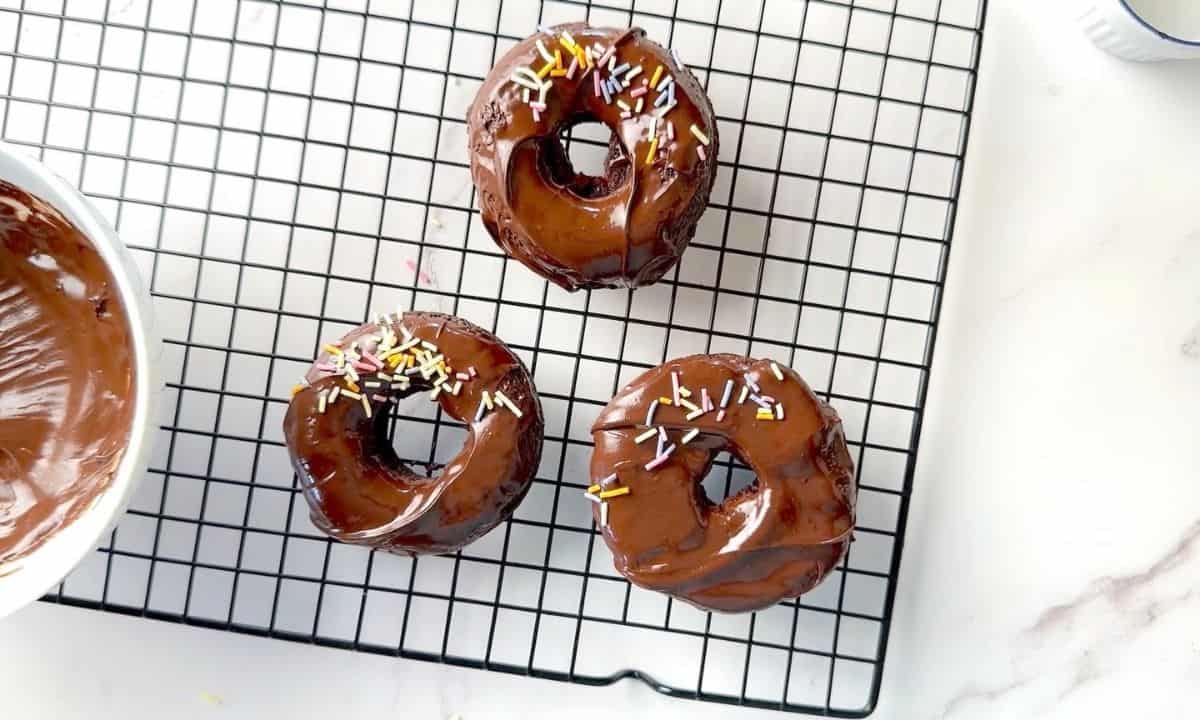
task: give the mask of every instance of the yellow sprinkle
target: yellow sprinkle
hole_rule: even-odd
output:
[[[780,381],[784,381],[784,377],[778,365],[774,361],[771,364],[771,369],[776,378]]]
[[[537,73],[537,76],[539,80],[546,78],[555,67],[552,58],[551,61],[546,63]]]
[[[591,67],[590,56],[585,51],[578,47],[576,47],[573,53],[578,63],[580,71]]]
[[[667,397],[660,397],[658,400],[659,403],[663,405],[670,406],[672,405],[672,400]]]
[[[655,428],[651,428],[646,431],[635,438],[635,443],[640,444],[643,442],[652,438],[658,434],[658,430]]]
[[[652,164],[656,155],[658,147],[658,139],[656,136],[651,143],[644,162],[648,165]]]
[[[303,384],[298,384],[292,387],[291,396],[294,397],[304,390],[306,386]]]
[[[594,494],[601,491],[601,486],[597,484],[598,485],[593,485],[588,488],[586,492]]]
[[[554,78],[565,77],[567,73],[567,71],[563,69],[555,69],[550,72],[550,77]]]
[[[700,432],[698,428],[693,428],[684,435],[681,439],[681,444],[686,444],[696,437]]]
[[[351,380],[347,378],[345,382],[348,389],[354,392],[361,392],[361,389],[358,384]]]
[[[628,494],[631,492],[629,487],[621,487],[615,489],[599,493],[599,497],[602,499],[608,499],[610,498]]]
[[[565,70],[562,63],[562,54],[560,49],[556,49],[554,54],[554,58],[555,68],[559,70]]]
[[[593,56],[590,48],[584,50],[582,56],[586,64],[586,69],[592,69],[594,66]]]
[[[364,395],[360,398],[367,419],[372,417],[372,411],[369,399]]]
[[[775,415],[771,410],[764,408],[760,408],[756,414],[756,419],[767,420],[771,420],[775,419]]]
[[[659,65],[653,74],[650,82],[649,87],[653,88],[657,88],[660,79],[663,71],[663,66]]]
[[[336,356],[343,356],[343,351],[339,348],[331,344],[327,344],[322,347],[328,354]]]
[[[690,129],[691,133],[699,140],[702,145],[707,146],[710,144],[710,140],[697,126],[693,124]]]

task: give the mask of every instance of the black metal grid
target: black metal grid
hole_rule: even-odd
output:
[[[985,0],[611,0],[604,2],[517,0],[308,0],[7,0],[0,8],[0,136],[28,148],[91,197],[129,243],[152,289],[166,344],[167,403],[151,468],[119,529],[47,599],[63,603],[260,635],[590,684],[637,676],[662,693],[695,699],[849,717],[869,714],[878,694],[979,56]],[[589,421],[624,381],[667,358],[698,351],[729,351],[776,358],[795,367],[842,413],[859,469],[860,522],[849,557],[827,582],[805,597],[750,616],[714,616],[630,586],[616,575],[578,491],[586,485]],[[605,25],[637,24],[679,50],[713,96],[722,138],[721,173],[711,206],[680,268],[652,288],[566,295],[498,253],[478,221],[466,163],[463,111],[493,59],[540,23],[584,18]],[[534,372],[548,417],[545,456],[533,489],[512,520],[456,556],[410,560],[331,543],[310,525],[283,450],[279,426],[290,385],[323,339],[396,305],[453,312],[493,329],[523,355]],[[426,408],[394,423],[400,455],[431,463],[454,454],[463,429]],[[704,483],[717,496],[748,482],[746,471],[725,459]],[[583,137],[572,156],[603,153],[603,137]]]

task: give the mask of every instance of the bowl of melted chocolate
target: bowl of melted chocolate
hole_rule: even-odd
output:
[[[0,618],[40,596],[66,575],[98,542],[119,517],[144,471],[154,427],[159,343],[153,331],[149,300],[130,255],[109,225],[82,195],[59,177],[15,147],[0,143]]]

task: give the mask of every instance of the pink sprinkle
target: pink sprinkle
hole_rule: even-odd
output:
[[[602,95],[600,74],[598,71],[593,74],[593,81],[595,93],[596,97],[601,97]]]
[[[713,410],[713,407],[707,388],[702,388],[702,408],[707,412]]]
[[[668,152],[673,153],[677,150],[677,143],[673,142],[671,142],[668,147]]]
[[[767,401],[769,403],[773,404],[777,402],[777,401],[773,396],[765,395],[765,394],[761,396],[763,400]]]
[[[720,409],[718,413],[716,418],[717,422],[722,422],[724,419],[726,412],[724,409]]]
[[[604,53],[601,57],[597,64],[602,66],[608,62],[612,58],[614,54],[616,49],[615,45],[611,45]]]
[[[631,91],[630,96],[634,98],[640,97],[646,94],[648,91],[647,87],[643,86]]]
[[[680,379],[677,371],[671,371],[672,390],[673,392],[672,397],[675,405],[679,405],[680,397],[679,386],[680,388]]]
[[[664,441],[666,441],[668,437],[664,426],[659,426],[659,432],[660,438]]]
[[[463,372],[459,372],[455,374],[457,380],[465,381],[469,381],[472,377],[468,374]]]
[[[667,123],[667,134],[668,140],[673,141],[675,140],[675,134],[674,127],[673,123]]]
[[[539,102],[531,102],[530,105],[533,109],[540,112],[544,112],[547,108],[546,104]]]
[[[361,361],[354,361],[353,365],[355,369],[359,371],[368,373],[375,372],[376,369],[375,366],[365,363]]]
[[[706,161],[706,153],[703,146],[698,145],[696,149],[697,150],[697,154],[701,161]]]
[[[362,355],[364,359],[376,366],[376,369],[381,369],[384,367],[384,363],[377,357],[370,352],[364,351]]]
[[[537,108],[533,108],[532,115],[533,113],[533,118],[535,122],[540,122],[540,113]]]
[[[477,376],[477,372],[474,366],[470,366],[469,368],[468,366],[468,371],[469,375],[473,378]]]
[[[651,461],[645,465],[645,468],[648,472],[654,470],[664,464],[669,458],[675,447],[674,443],[664,451]]]
[[[389,399],[382,395],[378,394],[373,394],[372,399],[378,402],[385,402]]]
[[[331,364],[327,363],[319,363],[315,365],[315,369],[322,372],[331,373],[337,373],[337,368]]]
[[[642,81],[642,85],[644,86],[648,86],[649,82],[650,81],[646,78],[643,78]]]
[[[578,57],[573,58],[571,63],[566,74],[566,79],[573,81],[574,75],[578,68]]]
[[[628,119],[632,118],[632,113],[628,111],[625,111],[620,114],[621,119]]]
[[[617,473],[613,473],[603,478],[597,482],[601,487],[606,489],[610,487],[615,484],[618,479]]]

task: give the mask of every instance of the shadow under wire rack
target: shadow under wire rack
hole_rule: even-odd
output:
[[[47,597],[48,601],[297,641],[595,685],[635,676],[663,693],[685,698],[847,717],[869,714],[878,695],[978,66],[985,0],[306,0],[0,0],[0,135],[39,157],[92,198],[133,251],[154,298],[165,345],[166,400],[151,466],[127,514],[104,544]],[[632,586],[616,575],[585,500],[591,421],[619,387],[646,368],[695,352],[731,352],[786,361],[839,410],[859,469],[858,528],[849,556],[824,584],[802,598],[750,615],[713,615]],[[585,19],[608,26],[636,25],[679,52],[713,98],[722,139],[719,175],[711,206],[679,268],[651,288],[566,294],[502,255],[478,220],[466,153],[464,112],[494,60],[538,25]],[[513,519],[456,555],[410,559],[331,542],[310,524],[279,430],[290,387],[325,339],[395,307],[448,311],[491,329],[520,353],[534,373],[547,417],[544,457],[533,487]],[[433,464],[456,453],[464,429],[424,403],[395,418],[395,444],[402,457]],[[707,494],[718,499],[753,479],[727,456],[704,481]],[[577,166],[603,158],[607,136],[581,125],[566,142]]]

